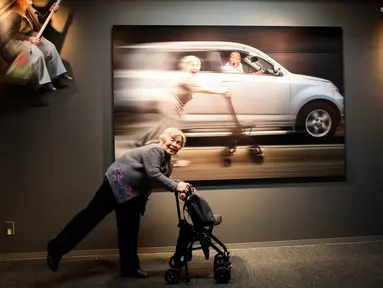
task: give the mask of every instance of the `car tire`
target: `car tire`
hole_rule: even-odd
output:
[[[325,139],[333,136],[339,124],[339,118],[335,109],[328,104],[324,102],[312,102],[303,107],[299,113],[297,119],[296,131],[299,133],[303,132],[306,136],[312,139]]]

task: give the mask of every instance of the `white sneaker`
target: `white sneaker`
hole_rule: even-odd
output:
[[[184,167],[189,166],[189,165],[191,161],[187,160],[177,160],[179,159],[175,160],[174,161],[173,163],[174,167]]]

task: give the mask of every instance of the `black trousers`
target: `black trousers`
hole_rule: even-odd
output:
[[[115,210],[116,214],[120,260],[120,271],[122,273],[140,268],[139,258],[137,254],[138,244],[138,235],[142,209],[144,201],[139,196],[119,205],[114,196],[108,180],[105,178],[102,184],[86,208],[80,211],[64,228],[55,238],[48,243],[48,251],[55,255],[62,256],[70,251],[95,227],[109,214]]]

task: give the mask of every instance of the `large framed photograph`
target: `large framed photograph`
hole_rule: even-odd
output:
[[[112,35],[113,67],[114,154],[116,159],[130,149],[157,141],[159,133],[166,127],[176,127],[182,129],[187,136],[186,146],[175,157],[172,177],[193,183],[211,185],[257,183],[344,181],[346,176],[345,161],[345,132],[342,28],[336,27],[177,26],[114,26]]]

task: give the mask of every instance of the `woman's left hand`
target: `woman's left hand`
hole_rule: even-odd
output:
[[[176,190],[179,192],[187,192],[190,186],[190,184],[182,181],[180,181],[177,185]]]
[[[52,5],[50,9],[52,11],[55,13],[58,11],[59,7],[59,6],[56,5],[56,3]]]

